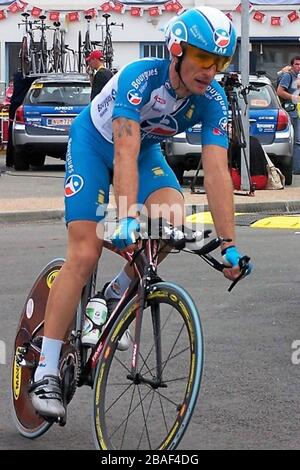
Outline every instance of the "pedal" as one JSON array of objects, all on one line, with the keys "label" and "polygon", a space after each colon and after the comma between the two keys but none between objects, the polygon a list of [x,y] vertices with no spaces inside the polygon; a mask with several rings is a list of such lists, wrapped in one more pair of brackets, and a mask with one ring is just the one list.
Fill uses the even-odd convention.
[{"label": "pedal", "polygon": [[60,427],[64,427],[66,425],[67,419],[67,408],[64,409],[66,410],[65,417],[62,418],[62,417],[57,418],[56,422],[57,422]]}]

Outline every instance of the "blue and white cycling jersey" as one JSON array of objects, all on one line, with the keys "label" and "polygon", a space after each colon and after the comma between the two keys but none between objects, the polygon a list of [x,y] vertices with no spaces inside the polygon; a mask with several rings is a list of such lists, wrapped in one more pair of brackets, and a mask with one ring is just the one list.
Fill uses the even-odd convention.
[{"label": "blue and white cycling jersey", "polygon": [[170,61],[161,59],[143,59],[125,66],[111,79],[94,99],[91,104],[91,118],[94,125],[107,142],[113,143],[112,120],[121,117],[127,118],[140,123],[142,146],[149,143],[156,143],[166,138],[180,133],[198,123],[202,123],[202,145],[214,144],[227,148],[228,144],[227,132],[228,110],[226,95],[223,89],[216,80],[212,81],[203,96],[195,95],[184,98],[178,98],[170,83],[169,76]]}]

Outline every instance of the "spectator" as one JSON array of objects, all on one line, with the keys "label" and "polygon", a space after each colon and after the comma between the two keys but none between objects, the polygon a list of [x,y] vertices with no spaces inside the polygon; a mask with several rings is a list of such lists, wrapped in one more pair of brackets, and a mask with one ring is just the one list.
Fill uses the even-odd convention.
[{"label": "spectator", "polygon": [[13,91],[12,95],[10,99],[9,114],[9,118],[8,139],[6,151],[6,167],[13,167],[14,163],[13,149],[12,136],[12,132],[13,122],[17,108],[22,104],[27,92],[35,78],[29,77],[24,78],[22,72],[19,71],[15,73],[13,80]]},{"label": "spectator", "polygon": [[[300,72],[300,56],[296,56],[292,58],[291,62],[290,71],[286,67],[282,70],[288,70],[283,72],[278,85],[277,89],[277,93],[279,97],[282,101],[292,101],[296,106],[300,101],[299,90],[299,86],[297,83],[297,79]],[[294,141],[293,164],[293,174],[300,174],[300,118],[298,115],[297,106],[294,110],[289,113],[291,118],[294,129]]]},{"label": "spectator", "polygon": [[91,84],[92,86],[91,97],[91,101],[101,91],[104,86],[113,75],[112,71],[111,71],[104,66],[104,57],[102,51],[98,50],[93,50],[86,59],[86,61],[90,69],[96,74],[92,76]]}]

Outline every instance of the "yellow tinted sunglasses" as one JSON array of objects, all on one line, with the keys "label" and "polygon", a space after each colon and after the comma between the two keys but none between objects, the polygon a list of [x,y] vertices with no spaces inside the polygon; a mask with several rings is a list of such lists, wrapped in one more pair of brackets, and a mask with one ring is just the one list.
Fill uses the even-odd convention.
[{"label": "yellow tinted sunglasses", "polygon": [[209,68],[214,65],[216,66],[218,72],[222,72],[226,70],[230,63],[233,57],[228,57],[220,56],[215,54],[209,53],[200,49],[190,45],[185,45],[184,50],[185,54],[193,61],[202,68]]}]

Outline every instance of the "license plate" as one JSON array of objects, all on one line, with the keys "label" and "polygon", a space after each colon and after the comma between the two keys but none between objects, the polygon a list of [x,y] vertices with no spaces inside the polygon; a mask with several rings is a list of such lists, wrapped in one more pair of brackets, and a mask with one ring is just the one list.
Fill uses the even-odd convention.
[{"label": "license plate", "polygon": [[70,126],[73,120],[73,118],[48,118],[47,121],[47,125],[50,126]]}]

